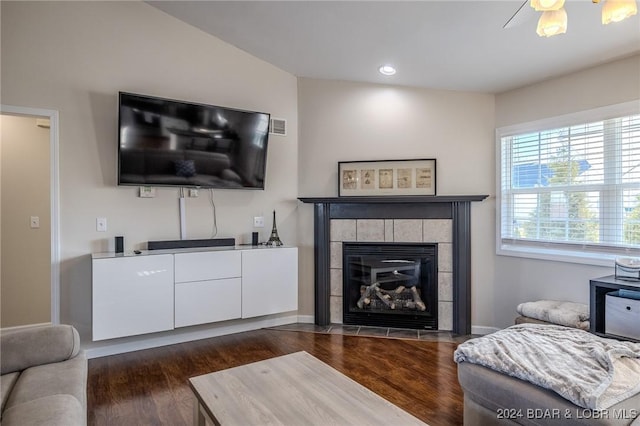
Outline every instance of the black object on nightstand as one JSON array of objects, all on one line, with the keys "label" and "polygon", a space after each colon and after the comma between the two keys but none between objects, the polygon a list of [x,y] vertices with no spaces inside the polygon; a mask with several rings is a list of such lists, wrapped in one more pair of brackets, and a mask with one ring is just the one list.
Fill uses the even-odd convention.
[{"label": "black object on nightstand", "polygon": [[[615,292],[621,290],[640,291],[640,282],[629,281],[618,279],[613,275],[590,279],[590,331],[595,334],[605,337],[617,338],[621,337],[606,333],[605,314],[606,306],[606,293]],[[625,340],[640,341],[629,337],[623,337]]]}]

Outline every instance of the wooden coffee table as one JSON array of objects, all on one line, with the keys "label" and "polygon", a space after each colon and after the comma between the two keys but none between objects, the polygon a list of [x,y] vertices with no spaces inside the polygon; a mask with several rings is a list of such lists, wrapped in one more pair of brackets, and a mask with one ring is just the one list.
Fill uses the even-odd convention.
[{"label": "wooden coffee table", "polygon": [[190,385],[197,399],[194,416],[194,423],[200,426],[205,425],[207,421],[214,425],[230,426],[235,425],[293,425],[297,426],[316,425],[378,425],[383,426],[426,425],[419,420],[351,379],[305,352],[299,352],[200,376],[189,379]]}]

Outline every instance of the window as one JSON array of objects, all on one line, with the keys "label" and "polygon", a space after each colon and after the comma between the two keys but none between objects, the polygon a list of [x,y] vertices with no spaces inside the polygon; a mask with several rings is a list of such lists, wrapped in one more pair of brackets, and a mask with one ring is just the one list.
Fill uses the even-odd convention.
[{"label": "window", "polygon": [[498,188],[500,202],[498,220],[498,253],[560,260],[581,261],[585,259],[610,259],[616,256],[640,256],[640,114],[622,114],[618,111],[604,119],[593,119],[594,115],[604,115],[605,109],[590,112],[590,120],[568,125],[553,125],[557,122],[586,117],[567,117],[498,130],[499,181]]}]

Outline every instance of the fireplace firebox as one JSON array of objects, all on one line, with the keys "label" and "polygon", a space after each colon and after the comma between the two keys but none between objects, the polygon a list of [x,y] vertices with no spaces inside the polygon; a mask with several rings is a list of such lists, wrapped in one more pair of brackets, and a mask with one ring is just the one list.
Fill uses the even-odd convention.
[{"label": "fireplace firebox", "polygon": [[438,330],[437,270],[437,243],[395,243],[343,242],[343,324]]}]

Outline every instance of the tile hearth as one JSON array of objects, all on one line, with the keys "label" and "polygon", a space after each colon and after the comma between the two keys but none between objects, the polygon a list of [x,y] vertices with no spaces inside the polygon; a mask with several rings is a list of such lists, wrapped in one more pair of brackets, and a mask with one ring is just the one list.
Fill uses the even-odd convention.
[{"label": "tile hearth", "polygon": [[268,329],[284,331],[305,332],[340,335],[368,337],[375,337],[397,339],[407,339],[416,340],[461,343],[473,337],[472,335],[457,335],[449,331],[436,331],[388,328],[363,326],[353,326],[338,324],[333,324],[325,326],[319,326],[314,324],[302,323],[296,323],[271,327]]}]

